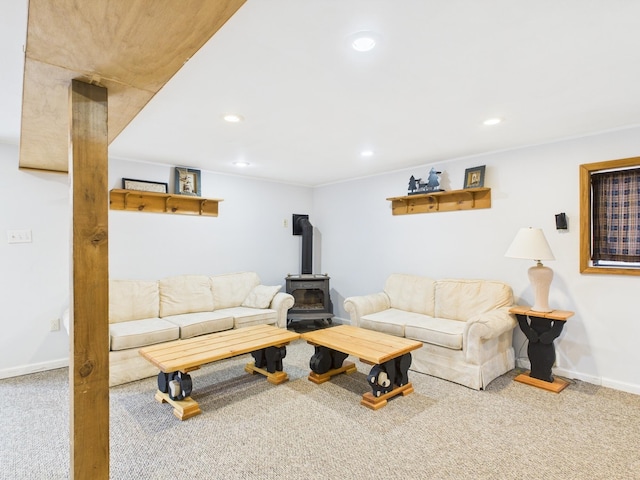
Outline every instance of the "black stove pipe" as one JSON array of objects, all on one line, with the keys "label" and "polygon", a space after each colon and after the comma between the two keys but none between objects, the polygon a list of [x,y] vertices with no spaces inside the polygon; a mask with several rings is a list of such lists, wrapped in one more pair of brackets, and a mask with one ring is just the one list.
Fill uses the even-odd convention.
[{"label": "black stove pipe", "polygon": [[313,227],[308,219],[308,215],[303,215],[293,214],[293,235],[302,235],[302,261],[301,274],[312,274],[313,241]]}]

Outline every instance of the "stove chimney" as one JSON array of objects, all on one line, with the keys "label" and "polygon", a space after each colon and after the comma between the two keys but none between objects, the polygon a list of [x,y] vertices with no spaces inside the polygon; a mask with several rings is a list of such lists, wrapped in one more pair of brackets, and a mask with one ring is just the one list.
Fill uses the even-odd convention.
[{"label": "stove chimney", "polygon": [[302,261],[301,274],[312,274],[313,240],[313,227],[308,218],[309,218],[309,215],[293,214],[293,219],[292,223],[293,235],[302,235]]}]

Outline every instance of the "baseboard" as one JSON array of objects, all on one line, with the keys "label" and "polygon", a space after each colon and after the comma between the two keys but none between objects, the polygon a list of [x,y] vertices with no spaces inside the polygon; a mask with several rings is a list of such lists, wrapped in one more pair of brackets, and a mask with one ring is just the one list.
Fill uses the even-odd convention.
[{"label": "baseboard", "polygon": [[516,367],[521,369],[530,370],[530,362],[528,358],[524,357],[519,357],[521,358],[516,358],[515,363]]},{"label": "baseboard", "polygon": [[603,379],[602,386],[622,391],[629,393],[640,395],[640,385],[629,384],[624,382],[614,381],[607,379]]},{"label": "baseboard", "polygon": [[629,393],[640,395],[640,385],[636,385],[591,375],[582,374],[578,372],[568,370],[561,368],[553,368],[553,374],[569,379],[574,379],[601,386]]},{"label": "baseboard", "polygon": [[26,365],[0,370],[0,379],[20,376],[38,372],[67,367],[69,366],[69,359],[67,358],[60,359],[44,362]]},{"label": "baseboard", "polygon": [[[583,381],[592,384],[626,392],[640,395],[640,385],[630,384],[592,375],[589,375],[566,369],[559,367],[555,367],[551,370],[553,374],[570,380],[573,379]],[[526,370],[530,370],[530,362],[528,358],[524,357],[516,358],[516,367]]]}]

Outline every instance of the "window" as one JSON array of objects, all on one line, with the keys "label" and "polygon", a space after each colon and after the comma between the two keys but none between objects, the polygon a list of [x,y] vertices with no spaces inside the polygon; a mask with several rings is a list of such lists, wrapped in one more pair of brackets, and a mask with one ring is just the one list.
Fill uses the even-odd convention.
[{"label": "window", "polygon": [[580,165],[581,224],[580,243],[580,273],[594,273],[640,275],[640,157]]}]

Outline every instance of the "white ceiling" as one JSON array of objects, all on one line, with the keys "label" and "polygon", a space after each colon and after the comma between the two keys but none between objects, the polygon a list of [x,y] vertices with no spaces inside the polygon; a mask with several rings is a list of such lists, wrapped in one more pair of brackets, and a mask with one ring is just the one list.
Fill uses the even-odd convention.
[{"label": "white ceiling", "polygon": [[[455,159],[476,154],[541,143],[640,124],[640,0],[248,0],[235,16],[175,75],[110,146],[110,156],[177,165],[312,186]],[[24,43],[26,38],[27,0],[0,0],[0,142],[19,144]],[[372,52],[358,53],[351,49],[349,41],[358,30],[375,32],[378,45]],[[241,124],[227,124],[221,117],[229,111],[246,117]],[[502,124],[490,128],[481,124],[487,117],[504,117]],[[252,164],[241,170],[232,163],[240,159]],[[369,158],[359,156],[365,148],[375,153]]]}]

